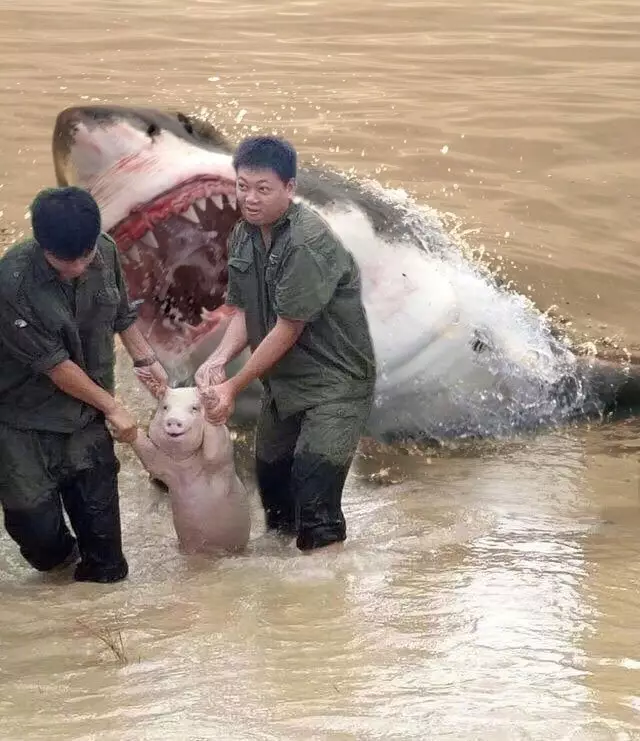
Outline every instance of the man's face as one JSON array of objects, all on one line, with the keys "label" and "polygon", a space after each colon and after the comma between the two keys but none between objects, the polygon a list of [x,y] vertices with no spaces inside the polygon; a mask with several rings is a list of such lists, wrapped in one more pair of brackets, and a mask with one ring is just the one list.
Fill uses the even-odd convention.
[{"label": "man's face", "polygon": [[243,217],[250,223],[257,226],[267,226],[275,222],[288,208],[294,192],[295,180],[290,180],[287,184],[283,182],[274,171],[267,169],[251,169],[240,167],[237,172],[236,187],[237,199]]},{"label": "man's face", "polygon": [[50,252],[44,251],[45,259],[63,279],[68,280],[78,278],[87,268],[91,263],[95,257],[97,250],[95,246],[82,256],[74,260],[63,260],[57,257]]}]

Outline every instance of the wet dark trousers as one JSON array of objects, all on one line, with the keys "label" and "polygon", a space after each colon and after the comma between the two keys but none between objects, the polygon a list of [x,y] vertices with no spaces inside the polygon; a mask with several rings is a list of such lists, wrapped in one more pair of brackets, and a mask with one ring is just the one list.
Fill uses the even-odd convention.
[{"label": "wet dark trousers", "polygon": [[[72,563],[81,557],[73,578],[80,581],[113,582],[128,576],[128,565],[122,551],[118,482],[120,465],[115,453],[112,439],[103,423],[99,420],[70,435],[17,430],[1,427],[0,486],[5,529],[18,546],[23,557],[35,570],[46,571]],[[75,536],[71,534],[64,518],[65,509]]]},{"label": "wet dark trousers", "polygon": [[342,496],[345,483],[370,406],[370,400],[326,404],[283,419],[279,417],[273,400],[265,399],[256,432],[256,473],[267,529],[296,538],[297,547],[304,551],[346,540],[346,524],[342,509]]},{"label": "wet dark trousers", "polygon": [[339,466],[317,456],[307,456],[301,455],[270,463],[256,459],[256,469],[260,495],[265,514],[267,530],[278,531],[284,535],[297,536],[296,543],[299,550],[308,550],[346,540],[346,525],[341,506],[342,492],[351,461]]},{"label": "wet dark trousers", "polygon": [[19,546],[22,556],[37,570],[48,571],[61,564],[70,557],[76,546],[76,540],[70,533],[63,516],[63,504],[77,538],[77,544],[82,560],[76,571],[76,578],[109,582],[124,578],[129,570],[122,552],[117,471],[114,465],[99,465],[77,472],[62,482],[57,491],[52,491],[48,497],[33,507],[16,510],[4,508],[5,526],[8,533]]}]

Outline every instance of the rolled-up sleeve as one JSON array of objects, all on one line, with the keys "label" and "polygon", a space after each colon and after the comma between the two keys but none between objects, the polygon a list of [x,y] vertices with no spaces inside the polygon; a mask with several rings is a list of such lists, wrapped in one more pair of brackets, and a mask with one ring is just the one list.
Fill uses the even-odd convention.
[{"label": "rolled-up sleeve", "polygon": [[114,331],[119,334],[132,326],[138,317],[137,308],[131,302],[129,297],[128,288],[115,242],[113,242],[114,248],[114,270],[116,283],[120,296],[120,301],[114,323]]},{"label": "rolled-up sleeve", "polygon": [[327,254],[316,251],[306,246],[302,246],[293,250],[284,262],[281,274],[276,287],[274,304],[277,315],[287,319],[307,322],[316,319],[332,298],[341,276],[341,272],[336,264]]},{"label": "rolled-up sleeve", "polygon": [[69,354],[63,344],[60,337],[46,329],[40,322],[25,309],[18,309],[0,298],[0,337],[3,351],[8,353],[15,359],[37,373],[47,372],[69,358]]}]

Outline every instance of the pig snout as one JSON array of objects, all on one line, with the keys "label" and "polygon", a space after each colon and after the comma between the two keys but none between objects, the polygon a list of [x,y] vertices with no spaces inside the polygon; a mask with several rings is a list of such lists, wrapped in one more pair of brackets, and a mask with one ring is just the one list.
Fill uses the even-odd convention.
[{"label": "pig snout", "polygon": [[175,416],[170,416],[165,418],[164,423],[164,431],[171,437],[178,437],[185,433],[188,429],[188,426],[183,419],[181,419]]}]

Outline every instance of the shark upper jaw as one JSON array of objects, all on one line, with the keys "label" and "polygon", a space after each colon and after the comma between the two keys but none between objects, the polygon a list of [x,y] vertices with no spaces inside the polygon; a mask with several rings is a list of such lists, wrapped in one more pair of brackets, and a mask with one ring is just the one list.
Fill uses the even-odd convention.
[{"label": "shark upper jaw", "polygon": [[[174,119],[154,111],[126,111],[115,108],[69,108],[58,115],[53,136],[53,155],[58,184],[76,183],[90,191],[100,206],[103,228],[112,233],[116,230],[126,232],[120,227],[130,214],[149,210],[157,199],[162,199],[165,209],[169,202],[166,196],[187,183],[202,180],[206,188],[194,193],[191,203],[184,198],[185,192],[178,194],[171,208],[175,215],[188,209],[197,198],[226,195],[235,209],[235,176],[230,153],[205,140],[196,139],[190,126],[189,131],[176,128]],[[166,125],[173,122],[173,130]],[[142,235],[133,233],[134,239]]]},{"label": "shark upper jaw", "polygon": [[219,135],[197,137],[192,131],[181,130],[181,118],[158,113],[97,107],[67,109],[57,117],[52,151],[59,185],[73,183],[89,189],[100,207],[103,229],[111,234],[117,242],[131,298],[142,302],[138,314],[148,337],[172,355],[181,355],[207,330],[202,316],[224,309],[227,276],[226,265],[226,246],[228,234],[239,217],[235,193],[235,174],[230,157]]},{"label": "shark upper jaw", "polygon": [[[137,204],[128,210],[128,214],[110,228],[106,227],[123,251],[129,250],[136,242],[141,241],[157,249],[159,248],[158,238],[153,231],[171,217],[178,216],[191,224],[217,236],[219,232],[212,227],[219,226],[217,218],[230,209],[236,219],[238,217],[235,187],[230,188],[217,177],[209,175],[197,175],[157,195],[154,199],[142,204]],[[100,203],[99,195],[96,200]]]}]

